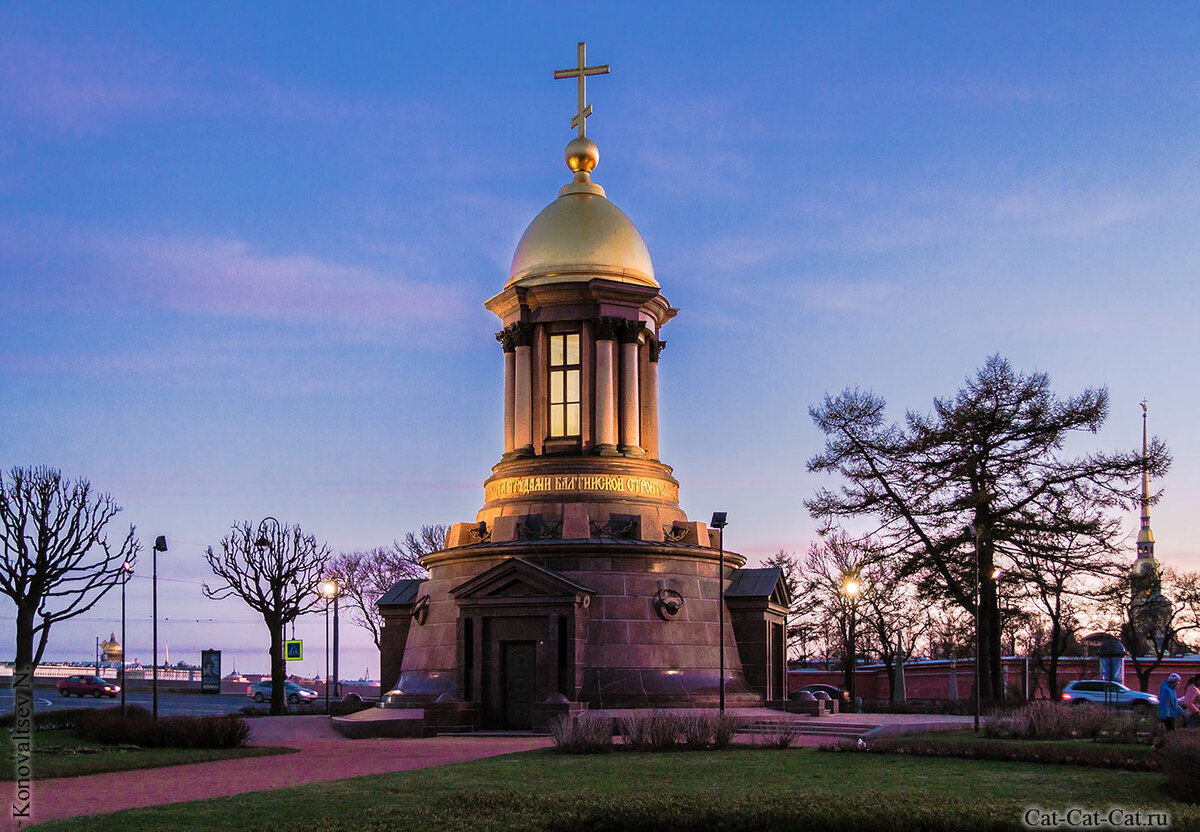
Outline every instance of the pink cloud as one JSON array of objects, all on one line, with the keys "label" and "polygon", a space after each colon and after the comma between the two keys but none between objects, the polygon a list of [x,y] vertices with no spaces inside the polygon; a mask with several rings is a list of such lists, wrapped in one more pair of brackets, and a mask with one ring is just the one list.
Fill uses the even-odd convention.
[{"label": "pink cloud", "polygon": [[415,324],[439,324],[453,320],[467,304],[459,288],[416,282],[382,274],[369,268],[331,262],[301,253],[269,255],[257,252],[245,241],[221,239],[141,239],[93,239],[95,250],[108,264],[107,288],[123,300],[157,303],[186,313],[300,323],[334,323],[364,330],[363,335],[408,329]]}]

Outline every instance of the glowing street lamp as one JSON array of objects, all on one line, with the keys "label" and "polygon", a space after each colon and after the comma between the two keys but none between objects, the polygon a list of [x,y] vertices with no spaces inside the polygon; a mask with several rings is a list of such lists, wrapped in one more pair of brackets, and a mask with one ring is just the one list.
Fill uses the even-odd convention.
[{"label": "glowing street lamp", "polygon": [[861,583],[855,574],[844,575],[842,586],[842,592],[849,601],[848,630],[848,684],[849,706],[855,712],[857,707],[856,686],[856,624],[857,602],[862,589]]},{"label": "glowing street lamp", "polygon": [[329,712],[330,692],[331,682],[329,664],[329,607],[332,600],[334,613],[333,622],[333,678],[334,696],[340,696],[338,677],[339,676],[338,663],[338,602],[342,589],[342,583],[333,577],[321,582],[318,587],[318,592],[326,601],[326,699],[327,713]]}]

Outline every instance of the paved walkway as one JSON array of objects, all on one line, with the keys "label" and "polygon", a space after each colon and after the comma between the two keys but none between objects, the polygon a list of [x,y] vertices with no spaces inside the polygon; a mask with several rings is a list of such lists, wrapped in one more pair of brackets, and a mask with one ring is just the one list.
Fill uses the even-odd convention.
[{"label": "paved walkway", "polygon": [[[237,794],[466,761],[549,746],[546,737],[449,737],[425,739],[381,739],[347,740],[330,728],[327,716],[304,717],[266,717],[251,720],[251,744],[285,746],[300,749],[298,753],[92,775],[34,782],[34,822]],[[0,829],[18,828],[6,804]]]},{"label": "paved walkway", "polygon": [[[253,718],[251,744],[299,748],[299,753],[54,779],[34,783],[35,822],[281,788],[296,785],[461,762],[550,746],[549,738],[536,736],[463,736],[420,739],[374,739],[348,740],[331,728],[327,717],[319,716]],[[843,722],[864,729],[865,736],[969,727],[972,717],[916,715],[842,714],[812,720],[812,724],[831,727]],[[801,735],[794,744],[814,747],[831,740],[828,736]],[[784,716],[777,711],[746,709],[746,715],[777,719]],[[6,805],[0,829],[18,829]],[[738,743],[755,743],[756,737],[739,736]]]}]

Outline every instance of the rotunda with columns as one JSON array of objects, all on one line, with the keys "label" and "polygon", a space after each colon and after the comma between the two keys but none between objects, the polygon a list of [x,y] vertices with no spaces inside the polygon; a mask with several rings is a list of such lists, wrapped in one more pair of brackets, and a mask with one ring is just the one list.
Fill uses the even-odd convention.
[{"label": "rotunda with columns", "polygon": [[564,153],[571,179],[532,221],[519,241],[503,289],[484,304],[501,322],[497,337],[503,357],[504,449],[484,484],[484,501],[474,520],[453,524],[443,550],[424,557],[428,579],[398,582],[378,603],[386,619],[381,641],[381,674],[389,705],[404,707],[452,707],[468,726],[526,728],[563,709],[712,706],[718,702],[723,626],[725,687],[728,703],[745,705],[785,698],[784,621],[788,599],[779,569],[744,569],[745,558],[721,548],[720,530],[690,519],[679,506],[679,484],[659,455],[658,370],[663,351],[662,328],[678,313],[662,295],[646,245],[634,225],[591,178],[600,152],[587,136],[583,78],[608,68],[586,67],[581,43],[578,66],[555,76],[577,78],[580,89],[576,136]]}]

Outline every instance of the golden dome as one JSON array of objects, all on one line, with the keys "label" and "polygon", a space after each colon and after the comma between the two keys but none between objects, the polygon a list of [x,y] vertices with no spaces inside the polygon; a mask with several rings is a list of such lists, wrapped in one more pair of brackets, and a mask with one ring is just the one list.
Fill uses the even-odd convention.
[{"label": "golden dome", "polygon": [[539,213],[526,229],[516,248],[506,285],[556,282],[581,281],[597,277],[658,288],[649,253],[640,234],[625,214],[607,199],[603,188],[591,182],[589,174],[600,157],[594,143],[585,138],[573,140],[566,148],[565,158],[574,175],[574,181],[561,189],[558,198]]}]

